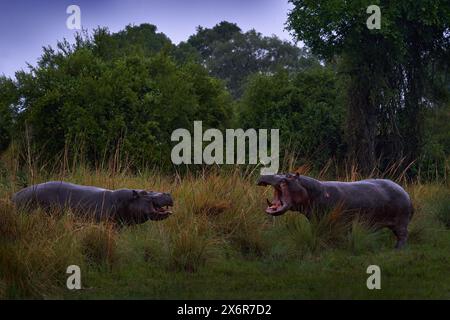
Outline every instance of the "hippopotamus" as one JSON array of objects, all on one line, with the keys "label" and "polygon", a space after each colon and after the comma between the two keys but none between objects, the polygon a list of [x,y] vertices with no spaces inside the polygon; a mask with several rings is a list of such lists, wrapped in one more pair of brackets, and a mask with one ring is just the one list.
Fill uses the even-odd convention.
[{"label": "hippopotamus", "polygon": [[94,218],[97,222],[103,220],[108,220],[126,225],[143,223],[149,220],[161,220],[165,219],[172,213],[168,208],[174,205],[170,193],[165,193],[141,190],[125,189],[111,190],[90,186],[78,185],[61,181],[52,181],[27,187],[14,194],[12,198],[13,203],[19,208],[34,208],[39,207],[48,212],[52,210],[71,209],[76,215]]},{"label": "hippopotamus", "polygon": [[408,233],[407,227],[413,215],[413,205],[407,192],[399,185],[390,180],[384,179],[368,179],[354,182],[320,181],[313,178],[297,174],[277,174],[273,175],[262,175],[256,183],[260,186],[272,186],[274,190],[274,201],[267,200],[268,206],[265,211],[268,215],[279,216],[289,210],[302,212],[309,220],[314,214],[327,212],[339,206],[344,214],[353,217],[357,214],[376,229],[387,227],[392,230],[397,239],[396,248],[400,249],[406,244]]}]

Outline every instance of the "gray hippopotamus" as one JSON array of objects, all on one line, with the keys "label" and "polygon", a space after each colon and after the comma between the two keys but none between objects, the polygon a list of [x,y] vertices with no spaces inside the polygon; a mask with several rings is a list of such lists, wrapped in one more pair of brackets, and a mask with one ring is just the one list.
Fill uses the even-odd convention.
[{"label": "gray hippopotamus", "polygon": [[385,227],[390,228],[397,238],[396,248],[401,248],[406,244],[408,233],[407,227],[413,215],[413,208],[411,200],[408,194],[402,187],[390,180],[382,179],[370,179],[353,182],[321,181],[297,174],[281,174],[277,175],[262,175],[256,183],[261,186],[271,185],[274,189],[274,199],[271,203],[268,199],[268,206],[265,212],[273,216],[283,215],[288,210],[303,212],[309,220],[314,212],[326,212],[338,206],[348,215],[358,214],[377,229]]},{"label": "gray hippopotamus", "polygon": [[81,216],[92,217],[97,221],[104,220],[109,220],[125,224],[138,224],[146,222],[148,220],[162,220],[168,217],[171,213],[168,207],[173,205],[173,201],[170,194],[150,191],[129,189],[111,190],[89,186],[85,186],[59,181],[53,181],[27,187],[13,195],[12,200],[17,208],[31,208],[40,207],[47,211],[57,209],[69,208],[76,214]]}]

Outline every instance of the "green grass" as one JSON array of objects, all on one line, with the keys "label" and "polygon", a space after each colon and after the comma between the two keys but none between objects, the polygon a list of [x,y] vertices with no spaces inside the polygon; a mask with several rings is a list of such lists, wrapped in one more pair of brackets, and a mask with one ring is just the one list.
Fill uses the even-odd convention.
[{"label": "green grass", "polygon": [[[331,212],[325,219],[309,221],[299,213],[289,212],[281,217],[273,218],[264,214],[265,198],[272,191],[254,186],[254,178],[243,177],[237,172],[219,173],[196,177],[188,176],[181,178],[165,177],[149,172],[138,175],[117,174],[113,176],[106,172],[78,168],[75,172],[52,176],[44,175],[37,177],[35,183],[58,177],[76,183],[101,186],[109,188],[142,188],[172,192],[176,203],[173,216],[166,220],[118,229],[106,223],[99,224],[74,218],[70,213],[57,217],[40,212],[17,212],[8,199],[17,188],[18,178],[4,176],[0,185],[0,299],[36,298],[80,299],[119,298],[182,299],[365,299],[450,298],[450,280],[447,269],[450,263],[449,199],[450,189],[442,184],[411,184],[406,187],[413,199],[416,209],[410,228],[410,240],[407,248],[401,251],[394,250],[395,238],[388,229],[373,233],[362,222],[356,221],[346,225],[336,223]],[[67,265],[78,264],[82,271],[82,291],[69,291],[65,286]],[[366,268],[373,264],[381,267],[381,290],[368,290]]]}]

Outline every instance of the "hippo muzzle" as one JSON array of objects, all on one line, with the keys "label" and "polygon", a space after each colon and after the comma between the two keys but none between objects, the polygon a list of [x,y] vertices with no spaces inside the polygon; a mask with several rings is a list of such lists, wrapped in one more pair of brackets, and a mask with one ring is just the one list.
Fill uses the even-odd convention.
[{"label": "hippo muzzle", "polygon": [[292,208],[292,199],[288,187],[285,175],[264,175],[259,178],[257,185],[260,186],[272,186],[274,190],[274,196],[272,201],[267,200],[268,207],[266,208],[265,212],[270,215],[274,216],[278,216],[283,214],[287,211]]},{"label": "hippo muzzle", "polygon": [[149,217],[152,220],[161,220],[166,218],[173,213],[170,209],[173,205],[173,200],[171,194],[167,193],[153,192],[149,192],[148,196],[151,200],[152,204],[152,210]]}]

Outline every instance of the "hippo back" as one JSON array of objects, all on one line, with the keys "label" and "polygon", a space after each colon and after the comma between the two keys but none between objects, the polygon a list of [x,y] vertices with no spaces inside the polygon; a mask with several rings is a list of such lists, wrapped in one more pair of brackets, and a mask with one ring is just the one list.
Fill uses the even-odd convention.
[{"label": "hippo back", "polygon": [[324,195],[324,201],[328,201],[332,203],[337,203],[342,201],[346,208],[363,208],[367,207],[372,208],[376,208],[379,206],[383,206],[394,201],[400,205],[406,206],[410,204],[410,200],[409,196],[404,189],[397,184],[389,180],[383,179],[369,179],[353,182],[347,182],[327,181],[322,183],[325,189]]},{"label": "hippo back", "polygon": [[45,208],[55,207],[58,208],[70,208],[79,213],[95,213],[96,219],[111,212],[113,206],[113,202],[111,198],[112,191],[110,190],[94,187],[77,185],[60,181],[52,181],[44,183],[30,186],[20,191],[13,196],[12,201],[19,207],[34,207],[39,206]]}]

